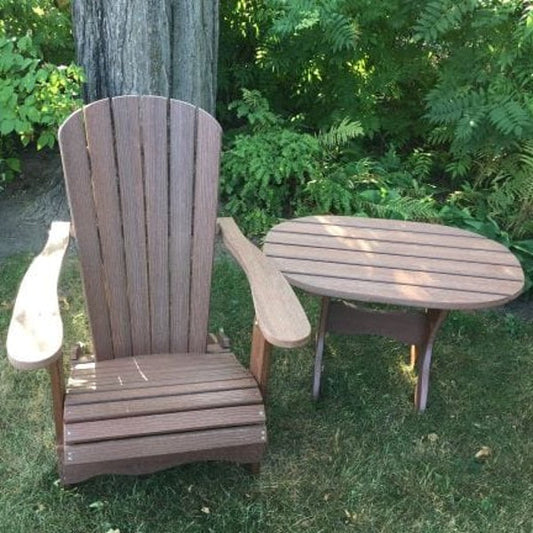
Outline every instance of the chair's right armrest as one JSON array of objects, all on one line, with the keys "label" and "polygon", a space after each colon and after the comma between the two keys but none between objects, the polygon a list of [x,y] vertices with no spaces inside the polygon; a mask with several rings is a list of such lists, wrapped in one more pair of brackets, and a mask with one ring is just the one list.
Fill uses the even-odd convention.
[{"label": "chair's right armrest", "polygon": [[63,338],[63,328],[59,310],[57,291],[57,285],[63,258],[69,242],[70,222],[52,222],[48,240],[43,250],[32,262],[23,279],[16,299],[7,337],[7,350],[8,358],[12,365],[19,369],[34,369],[47,367],[60,356]]},{"label": "chair's right armrest", "polygon": [[217,222],[222,234],[224,242],[227,248],[244,270],[250,284],[258,325],[265,339],[274,346],[289,348],[300,346],[307,342],[311,334],[311,328],[305,312],[289,284],[271,260],[267,257],[243,235],[232,218],[219,218]]}]

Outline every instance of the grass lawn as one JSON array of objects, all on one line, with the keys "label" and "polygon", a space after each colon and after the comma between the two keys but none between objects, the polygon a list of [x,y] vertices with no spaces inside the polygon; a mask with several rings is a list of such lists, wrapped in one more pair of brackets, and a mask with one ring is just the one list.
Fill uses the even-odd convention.
[{"label": "grass lawn", "polygon": [[[299,532],[371,531],[400,532],[533,532],[533,324],[500,312],[452,313],[439,333],[435,350],[428,409],[422,416],[415,413],[412,406],[414,376],[408,367],[408,347],[378,337],[328,337],[322,397],[316,405],[310,400],[313,348],[274,352],[268,409],[269,446],[261,474],[256,478],[237,465],[219,463],[187,465],[144,477],[104,476],[65,490],[58,485],[47,373],[12,370],[5,356],[5,338],[16,289],[30,258],[17,255],[0,266],[0,532],[22,532]],[[242,361],[247,361],[253,312],[245,278],[234,263],[222,255],[216,263],[211,316],[213,328],[223,327],[233,342],[233,349]],[[67,353],[76,340],[88,340],[76,262],[68,258],[60,290]],[[312,322],[316,324],[318,300],[301,295]],[[478,462],[474,455],[484,446],[490,448],[487,459]]]}]

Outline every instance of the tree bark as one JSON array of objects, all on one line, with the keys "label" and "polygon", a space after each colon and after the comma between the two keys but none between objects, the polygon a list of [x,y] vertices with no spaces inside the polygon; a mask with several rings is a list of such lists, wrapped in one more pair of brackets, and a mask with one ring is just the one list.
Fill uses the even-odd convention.
[{"label": "tree bark", "polygon": [[174,97],[198,105],[211,113],[215,110],[218,40],[218,0],[73,0],[72,6],[74,29],[78,60],[85,70],[86,78],[84,97],[87,102],[110,96],[126,94],[149,94]]}]

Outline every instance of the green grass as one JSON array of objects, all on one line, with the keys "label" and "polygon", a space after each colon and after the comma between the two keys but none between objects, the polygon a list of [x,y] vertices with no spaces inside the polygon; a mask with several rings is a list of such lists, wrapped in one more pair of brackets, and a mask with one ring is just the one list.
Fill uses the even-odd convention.
[{"label": "green grass", "polygon": [[[237,465],[219,463],[187,465],[144,477],[104,476],[64,490],[57,482],[48,381],[46,372],[18,372],[9,366],[2,341],[0,362],[0,531],[11,532],[172,532],[331,532],[335,531],[434,532],[533,532],[533,324],[503,313],[487,312],[472,314],[452,313],[437,338],[428,409],[422,416],[412,410],[413,373],[407,368],[408,348],[380,337],[329,337],[326,350],[323,397],[315,406],[310,400],[313,348],[274,352],[268,403],[269,446],[260,477],[254,477]],[[253,312],[245,279],[235,265],[223,256],[216,264],[212,306],[212,328],[223,327],[233,342],[233,350],[246,363]],[[68,260],[60,287],[67,347],[88,335],[75,261]],[[0,266],[0,335],[4,340],[17,286],[30,258],[18,255]],[[317,299],[301,295],[314,325],[318,309]],[[476,462],[474,455],[484,445],[493,452],[485,462]]]}]

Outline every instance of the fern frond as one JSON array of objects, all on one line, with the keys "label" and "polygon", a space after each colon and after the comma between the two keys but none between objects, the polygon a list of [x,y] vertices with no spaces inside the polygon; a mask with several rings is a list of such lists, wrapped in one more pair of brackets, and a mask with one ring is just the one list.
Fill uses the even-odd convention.
[{"label": "fern frond", "polygon": [[321,28],[323,29],[325,36],[330,42],[334,52],[339,52],[342,50],[354,50],[359,36],[359,29],[356,21],[338,12],[333,12],[329,10],[324,11],[321,21]]},{"label": "fern frond", "polygon": [[326,132],[319,134],[319,141],[324,147],[331,148],[338,148],[345,144],[350,140],[363,135],[364,131],[361,125],[358,121],[352,121],[346,117],[337,125],[332,127]]},{"label": "fern frond", "polygon": [[407,220],[430,221],[438,219],[438,211],[435,206],[435,202],[431,198],[421,199],[417,199],[404,196],[397,196],[390,198],[388,197],[378,204],[360,197],[360,209],[372,216],[380,218],[398,218]]},{"label": "fern frond", "polygon": [[493,106],[489,113],[489,119],[498,131],[505,135],[513,134],[519,138],[525,129],[530,125],[533,119],[530,112],[517,101],[506,95],[498,101],[493,103]]},{"label": "fern frond", "polygon": [[433,158],[431,153],[422,151],[416,148],[409,157],[407,162],[411,173],[415,178],[422,180],[426,179],[430,176],[431,170],[433,166]]},{"label": "fern frond", "polygon": [[471,169],[472,163],[471,157],[467,155],[463,155],[463,156],[456,159],[446,165],[445,170],[454,178],[461,178],[466,176]]},{"label": "fern frond", "polygon": [[273,2],[278,9],[278,16],[273,22],[272,29],[274,34],[281,36],[289,36],[300,31],[310,28],[319,23],[320,15],[315,2],[312,0],[296,0],[290,3],[280,2]]},{"label": "fern frond", "polygon": [[465,16],[475,10],[478,5],[478,0],[434,0],[426,4],[414,27],[414,36],[415,40],[428,42],[437,41],[438,37],[459,26]]}]

